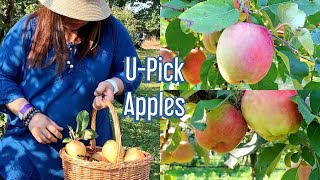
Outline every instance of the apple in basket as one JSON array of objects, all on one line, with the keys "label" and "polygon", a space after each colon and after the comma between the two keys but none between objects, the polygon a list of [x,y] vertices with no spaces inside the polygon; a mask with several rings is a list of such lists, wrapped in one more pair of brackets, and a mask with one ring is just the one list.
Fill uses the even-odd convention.
[{"label": "apple in basket", "polygon": [[144,159],[145,157],[144,153],[140,150],[139,149],[139,148],[134,147],[129,149],[128,149],[125,154],[124,158],[124,162],[132,161],[141,160],[139,159]]},{"label": "apple in basket", "polygon": [[108,163],[110,162],[102,155],[102,152],[98,152],[94,153],[91,157],[94,161],[100,161]]},{"label": "apple in basket", "polygon": [[76,118],[77,122],[77,124],[76,131],[74,131],[72,127],[68,125],[69,131],[69,135],[70,137],[64,139],[62,143],[67,143],[66,146],[66,150],[67,154],[68,154],[74,158],[84,158],[86,155],[86,149],[85,145],[81,142],[78,140],[90,140],[98,137],[97,133],[93,130],[91,129],[87,129],[89,122],[89,113],[86,111],[80,111]]},{"label": "apple in basket", "polygon": [[121,151],[119,152],[116,141],[112,140],[108,140],[103,146],[102,149],[102,153],[103,157],[105,157],[108,161],[112,163],[116,163],[117,162],[117,158],[119,154],[120,153],[120,160],[124,155],[125,151],[123,147],[121,145],[120,150]]}]

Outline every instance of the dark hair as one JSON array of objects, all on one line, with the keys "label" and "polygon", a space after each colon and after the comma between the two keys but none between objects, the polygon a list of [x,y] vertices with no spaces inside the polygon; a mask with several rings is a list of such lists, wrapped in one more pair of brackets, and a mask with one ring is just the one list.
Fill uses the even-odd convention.
[{"label": "dark hair", "polygon": [[[30,15],[27,20],[25,26],[25,33],[29,23],[31,19],[37,18],[37,25],[35,30],[33,42],[27,58],[29,67],[32,68],[40,68],[45,66],[45,59],[50,48],[53,48],[55,52],[55,57],[49,63],[56,62],[56,70],[57,74],[61,74],[65,67],[68,59],[68,52],[62,20],[62,16],[42,6],[39,10]],[[102,33],[102,29],[103,21],[91,21],[79,29],[78,33],[81,39],[81,42],[78,48],[76,55],[80,60],[89,55],[94,55],[97,53]]]}]

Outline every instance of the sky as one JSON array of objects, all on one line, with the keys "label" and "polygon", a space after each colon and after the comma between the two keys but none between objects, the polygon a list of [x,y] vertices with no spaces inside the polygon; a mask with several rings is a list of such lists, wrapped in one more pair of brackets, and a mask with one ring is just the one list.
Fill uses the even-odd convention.
[{"label": "sky", "polygon": [[153,2],[151,1],[149,1],[145,3],[137,2],[134,3],[133,6],[126,5],[128,6],[125,7],[129,10],[131,10],[135,13],[143,9],[148,8],[152,5]]}]

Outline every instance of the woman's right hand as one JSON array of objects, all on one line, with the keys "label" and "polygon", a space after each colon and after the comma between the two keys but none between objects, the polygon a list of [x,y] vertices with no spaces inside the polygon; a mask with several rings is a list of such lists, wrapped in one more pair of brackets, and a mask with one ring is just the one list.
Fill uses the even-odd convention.
[{"label": "woman's right hand", "polygon": [[59,126],[47,116],[41,113],[36,113],[38,114],[34,115],[29,124],[28,127],[30,131],[36,140],[40,143],[45,144],[49,143],[53,143],[57,142],[57,138],[61,139],[62,138],[62,134],[59,132],[63,130],[63,128]]}]

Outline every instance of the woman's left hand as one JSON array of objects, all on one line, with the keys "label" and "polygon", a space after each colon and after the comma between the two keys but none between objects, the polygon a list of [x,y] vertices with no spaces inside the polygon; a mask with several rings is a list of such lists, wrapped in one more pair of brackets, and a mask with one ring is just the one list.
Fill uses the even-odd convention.
[{"label": "woman's left hand", "polygon": [[105,98],[111,102],[114,100],[114,89],[111,83],[110,83],[106,81],[101,81],[103,82],[100,82],[94,93],[95,98],[92,105],[94,106],[92,107],[98,110],[102,109],[107,108],[107,105],[103,102],[103,98]]}]

